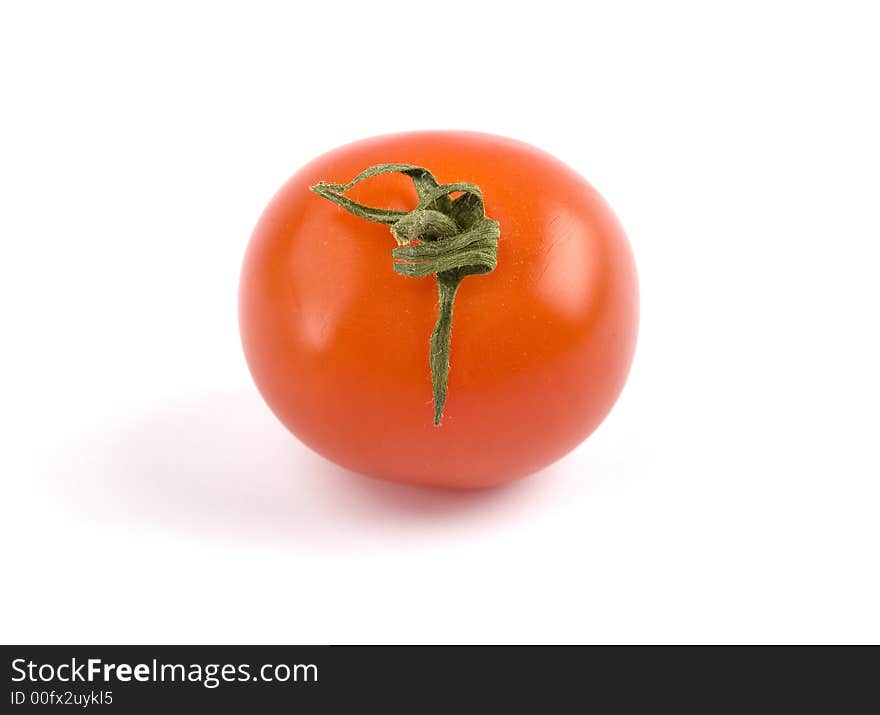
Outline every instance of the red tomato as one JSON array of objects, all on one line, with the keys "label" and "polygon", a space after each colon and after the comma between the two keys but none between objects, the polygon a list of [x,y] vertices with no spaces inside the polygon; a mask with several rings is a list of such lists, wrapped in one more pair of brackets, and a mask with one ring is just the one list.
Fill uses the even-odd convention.
[{"label": "red tomato", "polygon": [[[464,132],[415,132],[371,138],[330,151],[301,169],[278,191],[257,224],[245,257],[240,289],[240,327],[247,361],[260,392],[280,420],[307,445],[339,465],[367,475],[400,482],[461,488],[490,486],[530,474],[560,458],[587,437],[608,413],[623,387],[635,347],[638,319],[637,276],[627,238],[607,204],[582,177],[553,157],[526,144],[497,136]],[[400,276],[392,268],[391,250],[397,246],[388,226],[361,219],[308,190],[319,181],[346,183],[369,166],[393,161],[428,168],[440,182],[471,182],[481,188],[487,216],[500,223],[496,269],[490,273],[465,277],[454,304],[448,395],[441,425],[434,426],[428,343],[438,311],[437,278]],[[408,211],[417,205],[412,181],[400,173],[371,177],[345,194],[365,205]]]}]

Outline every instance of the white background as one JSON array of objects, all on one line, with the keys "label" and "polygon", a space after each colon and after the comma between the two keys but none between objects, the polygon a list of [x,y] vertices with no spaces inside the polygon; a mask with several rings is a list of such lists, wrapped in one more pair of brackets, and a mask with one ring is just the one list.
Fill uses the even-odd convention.
[{"label": "white background", "polygon": [[[878,21],[871,3],[607,3],[602,7],[544,1],[540,3],[176,3],[4,3],[0,15],[0,209],[2,576],[0,630],[4,642],[860,642],[880,640],[878,557],[880,354],[880,131]],[[628,388],[604,425],[569,457],[535,477],[492,491],[456,494],[386,485],[344,472],[306,450],[275,421],[253,387],[238,343],[237,276],[250,229],[275,189],[304,162],[337,145],[370,135],[414,128],[465,128],[510,135],[551,151],[585,175],[611,202],[631,237],[641,276],[643,327]]]}]

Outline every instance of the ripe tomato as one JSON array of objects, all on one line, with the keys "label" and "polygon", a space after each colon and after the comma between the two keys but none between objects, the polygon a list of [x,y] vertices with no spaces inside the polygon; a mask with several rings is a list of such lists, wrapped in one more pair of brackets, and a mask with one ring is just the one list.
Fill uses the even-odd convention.
[{"label": "ripe tomato", "polygon": [[[394,481],[459,488],[490,486],[532,473],[558,459],[586,438],[601,422],[622,390],[634,351],[638,319],[638,292],[634,263],[626,237],[608,206],[585,180],[557,159],[528,145],[502,137],[468,132],[414,132],[373,138],[338,148],[306,165],[281,188],[258,221],[246,254],[240,285],[240,327],[246,357],[257,386],[274,413],[301,440],[328,459],[357,472]],[[482,189],[486,215],[500,224],[496,269],[489,273],[465,277],[458,290],[452,323],[448,395],[441,425],[433,423],[428,343],[438,312],[437,278],[401,276],[392,269],[391,251],[396,245],[388,226],[361,219],[308,190],[320,181],[347,182],[369,166],[395,161],[427,168],[441,182],[471,182]],[[345,195],[367,206],[409,211],[417,205],[413,181],[400,174],[377,175],[353,186]]]}]

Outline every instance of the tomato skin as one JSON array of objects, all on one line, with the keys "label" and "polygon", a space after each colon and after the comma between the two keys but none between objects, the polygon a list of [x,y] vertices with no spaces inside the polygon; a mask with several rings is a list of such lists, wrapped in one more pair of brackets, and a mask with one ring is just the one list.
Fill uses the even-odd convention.
[{"label": "tomato skin", "polygon": [[[489,487],[535,472],[572,450],[600,424],[623,388],[635,347],[638,322],[638,292],[635,266],[626,236],[607,204],[583,178],[555,158],[531,146],[507,138],[470,132],[414,132],[371,138],[330,151],[301,169],[277,192],[257,224],[246,253],[240,284],[240,330],[248,365],[262,396],[281,421],[308,446],[344,468],[387,480],[457,488]],[[487,215],[501,223],[497,268],[487,275],[464,278],[454,308],[448,397],[442,425],[433,426],[427,343],[437,314],[437,279],[401,277],[392,270],[391,250],[396,245],[387,226],[361,220],[309,191],[317,181],[346,182],[371,165],[391,161],[427,167],[440,182],[469,181],[482,187]],[[411,180],[397,175],[376,177],[354,187],[349,196],[367,205],[406,210],[416,206]]]}]

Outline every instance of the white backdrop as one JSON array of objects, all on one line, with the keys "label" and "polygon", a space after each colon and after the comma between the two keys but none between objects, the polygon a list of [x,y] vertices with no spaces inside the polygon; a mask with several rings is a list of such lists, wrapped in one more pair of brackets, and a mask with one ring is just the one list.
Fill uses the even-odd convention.
[{"label": "white backdrop", "polygon": [[[529,3],[280,3],[4,3],[0,12],[0,287],[3,344],[0,386],[3,581],[0,633],[4,642],[807,642],[880,640],[878,381],[880,134],[878,17],[872,3],[569,3]],[[275,189],[304,162],[336,145],[375,134],[416,128],[472,129],[513,136],[552,152],[584,174],[614,206],[633,243],[641,279],[643,327],[630,382],[607,422],[572,455],[536,476],[492,492],[452,494],[387,485],[343,472],[302,447],[273,419],[250,381],[237,338],[237,273],[250,230]]]}]

